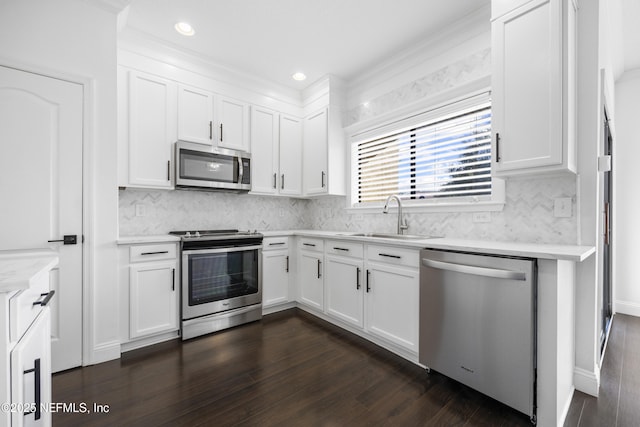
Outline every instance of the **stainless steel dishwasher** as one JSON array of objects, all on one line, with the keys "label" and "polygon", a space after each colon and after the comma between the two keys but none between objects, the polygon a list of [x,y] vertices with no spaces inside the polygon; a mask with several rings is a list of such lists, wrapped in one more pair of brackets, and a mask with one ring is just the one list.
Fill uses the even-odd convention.
[{"label": "stainless steel dishwasher", "polygon": [[421,364],[456,380],[530,416],[534,424],[536,419],[536,260],[526,258],[515,258],[449,251],[421,250],[420,288],[419,360]]}]

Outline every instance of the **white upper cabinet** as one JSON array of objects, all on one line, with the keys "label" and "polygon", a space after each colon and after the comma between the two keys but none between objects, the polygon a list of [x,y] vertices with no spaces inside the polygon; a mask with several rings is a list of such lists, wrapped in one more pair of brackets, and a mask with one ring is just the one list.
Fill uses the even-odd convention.
[{"label": "white upper cabinet", "polygon": [[499,176],[567,171],[576,172],[575,136],[576,132],[576,80],[575,76],[576,34],[576,7],[573,0],[535,0],[528,2],[517,0],[494,0],[492,24],[492,90],[493,174]]},{"label": "white upper cabinet", "polygon": [[214,95],[206,91],[182,85],[178,86],[178,140],[211,145],[213,141],[214,111]]},{"label": "white upper cabinet", "polygon": [[279,127],[279,165],[280,181],[279,190],[280,194],[290,196],[301,196],[302,190],[302,120],[296,117],[280,114]]},{"label": "white upper cabinet", "polygon": [[306,117],[304,124],[304,191],[305,195],[311,195],[324,194],[328,193],[328,183],[327,179],[328,161],[327,157],[328,153],[328,109],[325,108]]},{"label": "white upper cabinet", "polygon": [[120,177],[120,186],[159,188],[173,188],[173,144],[176,139],[176,83],[156,76],[130,70],[128,76],[128,102],[126,106],[128,113],[128,132],[126,136],[126,142],[128,158],[124,161],[128,164],[126,177]]},{"label": "white upper cabinet", "polygon": [[277,194],[278,156],[278,117],[277,113],[271,110],[253,106],[251,110],[251,143],[252,161],[251,165],[252,193],[269,194]]},{"label": "white upper cabinet", "polygon": [[346,175],[345,171],[346,151],[344,132],[342,124],[342,109],[344,104],[343,85],[338,79],[329,76],[315,84],[303,93],[305,116],[303,128],[303,192],[304,196],[346,195]]},{"label": "white upper cabinet", "polygon": [[216,129],[214,133],[216,136],[216,144],[221,147],[248,152],[250,151],[249,142],[249,106],[247,103],[230,98],[221,96],[216,96],[216,108],[215,113],[217,118],[216,123]]},{"label": "white upper cabinet", "polygon": [[300,196],[302,191],[302,179],[301,175],[302,165],[302,123],[300,119],[282,114],[262,107],[251,106],[251,150],[253,159],[251,168],[252,176],[252,193],[261,194]]}]

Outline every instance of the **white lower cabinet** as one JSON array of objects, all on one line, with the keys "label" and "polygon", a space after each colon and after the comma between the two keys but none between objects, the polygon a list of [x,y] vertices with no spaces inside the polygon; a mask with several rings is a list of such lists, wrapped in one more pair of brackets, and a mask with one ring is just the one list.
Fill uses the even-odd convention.
[{"label": "white lower cabinet", "polygon": [[[325,240],[324,313],[329,317],[363,331],[365,337],[390,344],[395,348],[402,348],[412,354],[418,353],[419,303],[419,250],[399,247]],[[302,279],[298,284],[302,290],[309,284]],[[308,270],[314,265],[309,261]]]},{"label": "white lower cabinet", "polygon": [[50,313],[49,309],[45,308],[16,345],[11,353],[11,403],[16,409],[11,412],[11,426],[51,426],[51,412],[42,407],[51,401],[51,378]]},{"label": "white lower cabinet", "polygon": [[270,237],[264,239],[263,243],[262,260],[262,299],[263,309],[290,302],[289,282],[290,272],[290,258],[287,237]]},{"label": "white lower cabinet", "polygon": [[374,263],[368,263],[366,271],[366,319],[365,324],[367,332],[417,353],[418,349],[419,303],[419,269]]},{"label": "white lower cabinet", "polygon": [[363,273],[364,267],[362,244],[355,244],[351,242],[326,241],[325,296],[325,313],[349,324],[360,328],[364,327]]},{"label": "white lower cabinet", "polygon": [[178,328],[178,296],[179,290],[176,284],[176,260],[153,263],[143,263],[132,265],[130,269],[130,338],[137,338],[161,332],[171,331]]},{"label": "white lower cabinet", "polygon": [[177,337],[179,333],[179,322],[180,278],[177,255],[177,243],[144,244],[122,245],[119,249],[119,281],[121,300],[121,341],[123,351]]},{"label": "white lower cabinet", "polygon": [[323,239],[318,239],[303,238],[299,240],[298,261],[298,274],[297,278],[298,292],[298,302],[306,305],[312,308],[322,311],[324,307],[324,289],[323,266],[324,259],[323,250]]}]

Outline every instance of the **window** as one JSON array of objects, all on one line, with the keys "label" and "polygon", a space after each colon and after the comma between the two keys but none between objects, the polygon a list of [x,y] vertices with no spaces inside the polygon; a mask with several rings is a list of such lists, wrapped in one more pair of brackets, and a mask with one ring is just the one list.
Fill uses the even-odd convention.
[{"label": "window", "polygon": [[391,194],[396,194],[404,201],[421,205],[437,202],[467,202],[492,201],[491,154],[491,107],[488,93],[474,98],[472,102],[468,100],[417,116],[414,124],[398,130],[384,132],[366,132],[366,138],[352,142],[352,206],[364,207],[368,204],[381,203]]}]

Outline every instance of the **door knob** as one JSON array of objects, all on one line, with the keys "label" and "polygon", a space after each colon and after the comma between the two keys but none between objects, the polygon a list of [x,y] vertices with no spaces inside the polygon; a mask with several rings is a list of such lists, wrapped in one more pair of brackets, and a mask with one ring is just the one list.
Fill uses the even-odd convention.
[{"label": "door knob", "polygon": [[54,242],[63,242],[64,245],[73,245],[77,244],[77,235],[65,235],[64,234],[63,239],[55,240],[49,240],[47,241],[51,243]]}]

